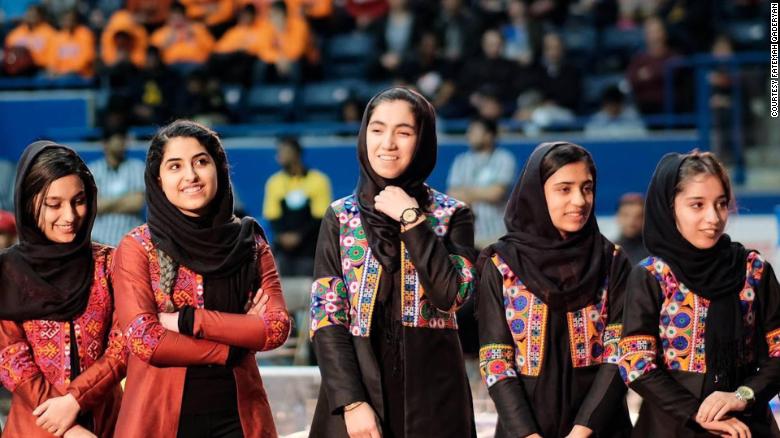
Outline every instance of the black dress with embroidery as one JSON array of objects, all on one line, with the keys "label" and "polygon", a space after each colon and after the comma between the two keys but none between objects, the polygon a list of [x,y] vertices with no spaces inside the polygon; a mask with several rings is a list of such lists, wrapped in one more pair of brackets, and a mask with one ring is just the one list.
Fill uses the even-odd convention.
[{"label": "black dress with embroidery", "polygon": [[735,324],[729,321],[715,321],[707,315],[708,301],[678,282],[668,265],[658,258],[647,258],[634,268],[629,278],[620,363],[622,377],[630,387],[645,398],[632,436],[641,437],[711,437],[694,420],[702,401],[714,391],[734,391],[738,386],[746,385],[754,391],[757,400],[746,412],[735,415],[749,426],[754,437],[779,437],[780,433],[768,406],[769,400],[780,392],[780,287],[771,266],[754,251],[747,254],[745,284],[740,294],[744,338],[748,361],[740,367],[738,380],[728,383],[715,378],[714,372],[707,368],[707,356],[712,353],[705,341],[706,326]]},{"label": "black dress with embroidery", "polygon": [[[485,264],[480,280],[477,308],[480,337],[480,368],[485,382],[498,411],[497,438],[522,437],[536,433],[544,437],[562,437],[567,435],[575,425],[583,425],[593,430],[597,437],[627,437],[632,429],[625,400],[626,389],[620,378],[616,364],[607,362],[575,367],[572,356],[569,317],[565,309],[555,310],[547,307],[530,293],[523,295],[505,291],[505,277],[492,260]],[[619,334],[626,280],[630,267],[624,253],[617,251],[611,266],[606,294],[607,308],[603,316],[603,322],[597,322],[601,338],[607,329]],[[532,305],[530,301],[534,302],[538,309],[545,308],[547,312],[536,327],[531,316],[525,320],[514,317],[520,310]],[[610,352],[600,350],[604,345],[587,347],[588,353],[603,357],[610,356],[612,362],[616,361],[617,337],[608,342],[611,346]],[[541,362],[532,371],[529,364],[535,355],[541,356]],[[538,341],[538,347],[528,345],[532,336]],[[516,342],[526,342],[526,349],[520,350]],[[517,288],[517,282],[506,286]],[[505,265],[500,269],[511,269]]]},{"label": "black dress with embroidery", "polygon": [[[347,436],[342,407],[357,401],[367,401],[378,415],[383,437],[405,438],[428,437],[467,438],[476,437],[471,396],[457,330],[437,328],[409,327],[401,324],[401,272],[384,272],[380,278],[372,314],[370,336],[354,336],[346,326],[335,325],[319,328],[314,332],[312,341],[322,375],[322,383],[309,437],[336,438]],[[450,307],[458,290],[457,271],[449,257],[457,253],[473,262],[476,254],[473,248],[473,216],[468,208],[460,208],[451,217],[447,234],[441,239],[426,222],[400,234],[428,298],[442,310]],[[315,260],[315,278],[341,278],[343,274],[340,250],[340,221],[331,207],[324,217],[319,235]]]}]

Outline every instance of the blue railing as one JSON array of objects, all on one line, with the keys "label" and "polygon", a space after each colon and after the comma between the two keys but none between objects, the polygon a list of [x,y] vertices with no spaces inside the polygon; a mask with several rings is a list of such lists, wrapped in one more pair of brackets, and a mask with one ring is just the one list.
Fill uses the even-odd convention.
[{"label": "blue railing", "polygon": [[[664,98],[665,112],[670,120],[674,119],[675,90],[674,75],[681,68],[692,68],[695,87],[695,103],[696,125],[699,135],[701,148],[706,150],[710,149],[710,132],[712,128],[712,114],[709,102],[711,95],[711,87],[707,76],[714,68],[727,68],[730,76],[737,78],[741,77],[740,70],[744,65],[760,65],[769,63],[769,52],[745,52],[726,57],[718,57],[708,54],[699,54],[673,60],[668,62],[665,67],[665,83]],[[743,153],[742,105],[743,93],[743,84],[741,80],[735,80],[731,88],[731,120],[730,139],[731,151],[734,162],[733,178],[736,184],[743,184],[745,180],[745,165]]]}]

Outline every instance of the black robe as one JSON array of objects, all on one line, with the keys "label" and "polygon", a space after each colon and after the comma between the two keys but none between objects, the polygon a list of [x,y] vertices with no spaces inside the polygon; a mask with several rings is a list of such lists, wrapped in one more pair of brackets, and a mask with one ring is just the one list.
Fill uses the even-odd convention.
[{"label": "black robe", "polygon": [[[498,381],[488,389],[497,409],[499,417],[495,438],[523,437],[537,432],[545,438],[566,436],[575,424],[584,425],[594,430],[594,437],[627,437],[630,433],[631,425],[625,400],[626,389],[615,364],[606,363],[592,366],[575,368],[572,363],[566,311],[548,308],[544,352],[540,372],[537,377],[520,375]],[[493,262],[486,262],[480,280],[477,308],[479,319],[480,345],[497,344],[515,345],[506,317],[507,310],[504,303],[503,278]],[[625,256],[619,251],[610,266],[608,289],[608,324],[619,324],[622,320],[625,291],[625,280],[631,267]]]},{"label": "black robe", "polygon": [[[455,438],[476,436],[471,395],[457,330],[405,327],[400,324],[400,272],[392,273],[386,272],[380,278],[370,337],[354,337],[345,327],[336,325],[320,328],[314,333],[313,344],[322,375],[322,383],[309,437],[335,438],[347,436],[342,407],[357,401],[368,401],[380,419],[383,437],[405,438],[430,437]],[[457,274],[448,255],[457,254],[474,261],[473,240],[473,216],[469,209],[462,208],[452,216],[448,232],[443,239],[438,238],[426,221],[401,234],[423,286],[432,303],[441,302],[456,295],[458,287]],[[339,220],[330,208],[324,217],[318,239],[314,278],[342,277],[339,238]]]},{"label": "black robe", "polygon": [[[705,383],[712,380],[711,371],[699,373],[671,370],[664,366],[662,346],[658,344],[657,368],[637,378],[628,386],[644,398],[632,437],[699,437],[710,436],[694,420],[701,403],[713,390]],[[756,331],[753,335],[756,362],[747,378],[735,385],[747,385],[754,390],[756,401],[747,411],[736,416],[750,428],[754,437],[780,437],[780,433],[767,404],[780,390],[780,357],[769,358],[766,333],[780,328],[780,287],[770,264],[765,262],[762,279],[755,291],[756,321]],[[634,267],[628,281],[628,290],[624,316],[624,337],[636,335],[657,335],[663,295],[658,280],[642,265]],[[704,326],[716,324],[726,325],[730,322],[712,320],[709,313]],[[709,346],[705,344],[705,357],[709,352]]]}]

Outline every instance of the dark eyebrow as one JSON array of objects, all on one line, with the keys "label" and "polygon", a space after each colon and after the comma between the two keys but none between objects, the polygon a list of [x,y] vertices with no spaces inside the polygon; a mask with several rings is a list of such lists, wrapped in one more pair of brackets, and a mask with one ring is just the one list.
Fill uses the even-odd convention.
[{"label": "dark eyebrow", "polygon": [[[46,196],[43,201],[62,201],[63,199],[62,197],[56,196]],[[84,190],[82,190],[75,195],[70,199],[76,198],[80,196],[82,196],[86,194]]]},{"label": "dark eyebrow", "polygon": [[165,159],[165,163],[167,163],[173,161],[182,161],[182,159],[177,157],[173,157],[166,160]]},{"label": "dark eyebrow", "polygon": [[[414,130],[416,129],[415,126],[407,123],[401,123],[396,126],[397,128],[404,127]],[[370,122],[369,125],[376,124],[378,124],[383,126],[387,126],[387,124],[381,121],[377,120]]]},{"label": "dark eyebrow", "polygon": [[207,156],[205,157],[210,158],[210,156],[209,154],[205,152],[201,152],[192,157],[192,159],[199,158],[202,156]]}]

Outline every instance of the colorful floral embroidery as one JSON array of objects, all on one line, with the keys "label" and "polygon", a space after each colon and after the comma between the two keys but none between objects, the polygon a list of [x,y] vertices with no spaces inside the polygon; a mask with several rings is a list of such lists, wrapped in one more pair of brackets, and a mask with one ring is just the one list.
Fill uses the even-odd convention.
[{"label": "colorful floral embroidery", "polygon": [[165,331],[164,327],[158,322],[156,316],[145,314],[137,317],[128,327],[125,335],[130,351],[139,358],[145,361],[149,361],[158,345]]},{"label": "colorful floral embroidery", "polygon": [[290,330],[289,316],[286,311],[269,311],[264,314],[263,318],[265,325],[266,340],[262,351],[272,350],[282,345],[288,338]]},{"label": "colorful floral embroidery", "polygon": [[310,314],[311,318],[310,332],[310,336],[313,336],[314,332],[319,329],[331,325],[340,325],[346,328],[350,327],[348,318],[349,306],[348,297],[345,285],[342,279],[337,277],[326,277],[315,280],[312,285]]},{"label": "colorful floral embroidery", "polygon": [[780,358],[780,328],[778,328],[769,332],[766,336],[766,340],[769,348],[769,357]]},{"label": "colorful floral embroidery", "polygon": [[602,357],[602,363],[618,364],[620,353],[619,348],[619,344],[622,334],[622,324],[616,323],[618,324],[610,324],[605,328],[603,336],[603,343],[604,349]]},{"label": "colorful floral embroidery", "polygon": [[477,271],[474,265],[466,258],[458,255],[449,255],[458,273],[459,290],[452,310],[458,310],[468,299],[473,294],[475,287],[475,280],[477,275]]},{"label": "colorful floral embroidery", "polygon": [[656,362],[657,348],[656,339],[652,336],[638,335],[640,336],[629,336],[620,340],[619,344],[620,358],[618,363],[620,373],[625,383],[629,384],[643,375],[657,368]]},{"label": "colorful floral embroidery", "polygon": [[129,349],[124,336],[120,330],[116,329],[112,329],[109,334],[108,341],[108,345],[105,352],[105,355],[126,362],[129,355]]},{"label": "colorful floral embroidery", "polygon": [[755,350],[756,314],[754,307],[755,299],[755,290],[758,289],[764,270],[764,260],[758,252],[753,251],[748,254],[746,265],[746,279],[744,288],[740,293],[740,301],[744,327],[746,351],[751,354],[746,360],[751,361],[755,359],[753,356]]},{"label": "colorful floral embroidery", "polygon": [[546,334],[548,309],[544,303],[529,291],[526,287],[515,275],[504,261],[495,253],[491,259],[503,277],[504,303],[506,314],[506,319],[515,344],[516,362],[520,374],[528,376],[538,376],[540,372],[544,355],[544,345]]},{"label": "colorful floral embroidery", "polygon": [[518,376],[514,366],[514,360],[515,354],[514,349],[511,345],[503,344],[488,344],[481,347],[479,353],[479,358],[480,372],[484,382],[488,388],[500,381],[509,378],[514,378]]},{"label": "colorful floral embroidery", "polygon": [[75,347],[79,355],[81,371],[91,366],[103,355],[106,349],[107,332],[111,329],[113,310],[113,302],[109,285],[109,268],[111,264],[112,248],[94,243],[92,249],[95,266],[93,280],[89,298],[85,310],[72,321],[76,340],[71,339],[70,322],[39,320],[24,321],[22,325],[34,363],[50,383],[63,391],[70,382],[71,350]]},{"label": "colorful floral embroidery", "polygon": [[[343,278],[349,300],[349,326],[353,336],[369,337],[372,314],[382,271],[381,265],[373,255],[366,239],[366,234],[361,222],[359,211],[354,195],[336,201],[331,205],[340,223],[340,250]],[[443,312],[433,306],[428,300],[404,245],[402,245],[402,288],[401,313],[403,325],[413,327],[446,328],[453,329],[457,328],[454,309],[449,312]],[[438,236],[444,236],[448,229],[450,218],[458,208],[462,208],[465,204],[436,191],[430,190],[432,202],[429,208],[428,222]],[[473,267],[466,259],[452,259],[460,273],[460,286],[455,305],[460,306],[473,290],[475,274]]]},{"label": "colorful floral embroidery", "polygon": [[33,360],[29,346],[21,341],[10,345],[0,351],[0,383],[9,390],[13,392],[16,388],[27,380],[40,374],[40,369]]},{"label": "colorful floral embroidery", "polygon": [[598,301],[584,308],[571,312],[567,312],[568,330],[572,363],[574,367],[584,367],[602,363],[602,357],[604,352],[603,333],[608,321],[607,302],[608,297],[606,281]]},{"label": "colorful floral embroidery", "polygon": [[[404,243],[402,241],[402,257],[401,261],[402,271],[402,297],[401,310],[402,324],[411,327],[424,327],[444,329],[457,329],[457,324],[454,312],[460,305],[457,298],[449,312],[443,311],[433,306],[425,296],[423,287],[420,282],[416,271],[412,263]],[[464,283],[465,277],[463,272],[459,272],[459,293],[464,289],[473,288],[473,273],[469,271],[468,275],[472,275],[468,283]],[[459,256],[451,256],[451,258],[458,257],[470,265],[470,262]],[[469,292],[465,289],[464,294]]]},{"label": "colorful floral embroidery", "polygon": [[[676,279],[669,266],[659,258],[649,257],[640,263],[654,276],[660,285],[662,293],[661,299],[662,303],[659,322],[659,336],[665,364],[669,369],[700,373],[706,373],[705,335],[706,331],[706,319],[709,304],[708,300],[695,294]],[[746,264],[746,279],[743,289],[740,293],[740,305],[742,313],[745,337],[746,351],[752,351],[753,337],[755,330],[755,311],[754,307],[755,291],[758,286],[763,270],[763,261],[758,253],[752,251],[748,256]]]}]

